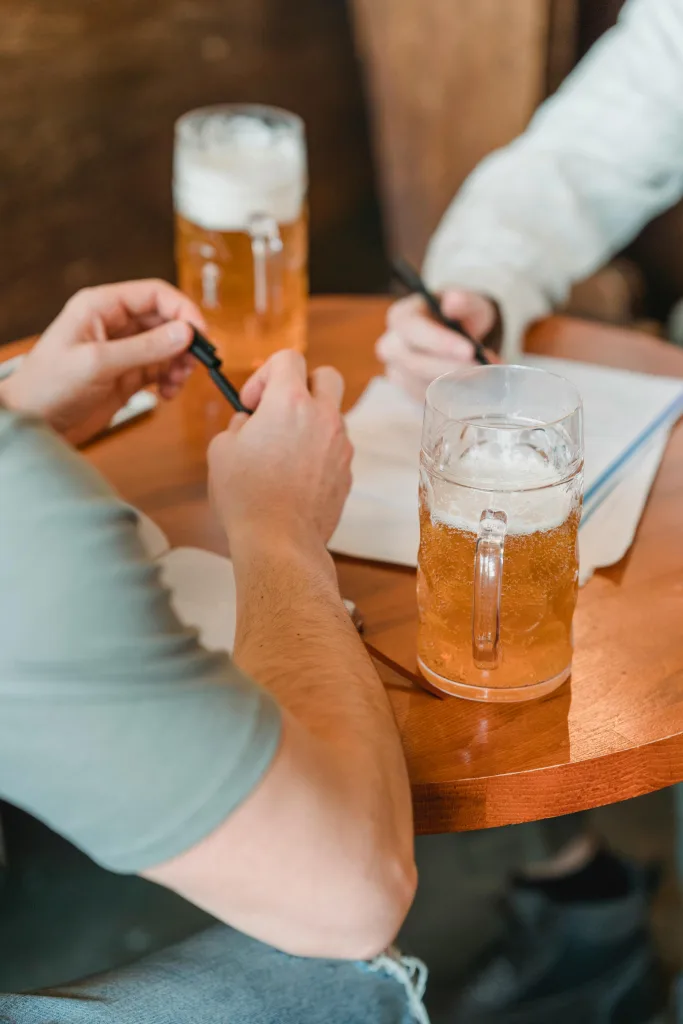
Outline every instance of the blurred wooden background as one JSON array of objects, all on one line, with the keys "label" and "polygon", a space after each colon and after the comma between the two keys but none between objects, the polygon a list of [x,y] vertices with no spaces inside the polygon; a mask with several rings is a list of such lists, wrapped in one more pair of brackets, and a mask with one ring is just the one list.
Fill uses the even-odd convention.
[{"label": "blurred wooden background", "polygon": [[[141,275],[173,276],[171,190],[172,125],[179,113],[203,104],[246,100],[277,104],[301,113],[307,123],[311,173],[312,287],[318,291],[377,291],[389,284],[383,244],[419,260],[429,236],[451,196],[480,158],[521,131],[539,102],[554,89],[591,42],[614,21],[622,0],[301,0],[293,5],[283,0],[156,0],[97,3],[89,0],[0,0],[3,31],[0,41],[0,342],[41,328],[75,289],[87,284]],[[683,207],[658,219],[628,253],[629,265],[618,264],[599,285],[577,290],[576,309],[622,319],[645,289],[647,313],[663,317],[672,301],[683,293]]]},{"label": "blurred wooden background", "polygon": [[87,0],[0,0],[0,231],[0,342],[41,328],[73,290],[87,284],[145,275],[172,277],[171,157],[173,120],[188,109],[209,103],[247,101],[273,103],[301,113],[308,125],[311,180],[312,282],[316,289],[379,290],[386,281],[367,133],[364,103],[345,0],[250,0],[246,3],[217,0],[118,0],[112,4]]},{"label": "blurred wooden background", "polygon": [[474,166],[492,150],[510,141],[523,130],[535,109],[574,64],[578,0],[514,0],[514,4],[491,0],[353,0],[356,28],[370,103],[388,244],[417,264],[422,258],[428,239],[452,196]]}]

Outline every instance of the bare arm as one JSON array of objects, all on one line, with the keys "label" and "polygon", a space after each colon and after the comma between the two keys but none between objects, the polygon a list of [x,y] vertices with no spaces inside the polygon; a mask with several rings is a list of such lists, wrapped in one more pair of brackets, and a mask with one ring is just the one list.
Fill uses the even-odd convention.
[{"label": "bare arm", "polygon": [[[230,536],[238,590],[238,616],[235,661],[274,695],[284,710],[283,738],[277,758],[263,782],[223,825],[195,848],[146,873],[237,927],[295,954],[359,958],[373,955],[393,940],[413,897],[415,883],[410,792],[402,749],[386,694],[340,600],[334,567],[324,545],[345,495],[346,484],[334,484],[334,496],[327,493],[342,464],[348,474],[348,442],[326,391],[339,389],[338,381],[322,378],[317,399],[306,396],[304,363],[288,352],[280,355],[279,380],[269,382],[274,396],[264,393],[263,408],[244,429],[220,436],[211,453],[214,499]],[[244,503],[244,489],[237,498],[231,486],[261,454],[260,481]],[[276,470],[271,460],[282,458],[291,466],[305,437],[307,470],[298,478]],[[260,415],[282,419],[285,430],[271,433],[264,447],[256,422]],[[298,395],[281,397],[280,390],[294,375]],[[334,452],[331,458],[318,457],[323,450]],[[275,450],[284,438],[287,451]]]},{"label": "bare arm", "polygon": [[[351,452],[339,409],[344,384],[333,369],[314,370],[309,392],[304,359],[286,351],[273,358],[244,390],[253,418],[237,417],[209,449],[210,479],[215,505],[231,541],[238,588],[237,663],[274,695],[281,709],[225,660],[202,650],[178,622],[140,549],[130,513],[53,433],[5,412],[0,417],[2,493],[12,498],[4,509],[2,563],[9,603],[0,619],[1,763],[2,795],[42,818],[110,868],[141,873],[181,893],[228,923],[295,954],[356,958],[371,956],[394,939],[415,889],[410,792],[398,735],[383,689],[344,611],[326,544],[338,520],[350,483]],[[170,396],[187,376],[182,354],[189,338],[174,339],[158,322],[193,313],[180,293],[158,282],[133,282],[80,294],[50,328],[0,400],[43,416],[70,435],[89,436],[94,418],[106,424],[112,401],[151,378]],[[51,585],[33,584],[37,564]]]}]

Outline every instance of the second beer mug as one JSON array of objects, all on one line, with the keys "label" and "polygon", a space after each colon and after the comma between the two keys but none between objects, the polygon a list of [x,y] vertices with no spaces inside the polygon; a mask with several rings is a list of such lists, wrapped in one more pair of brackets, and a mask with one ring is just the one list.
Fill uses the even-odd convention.
[{"label": "second beer mug", "polygon": [[305,350],[307,281],[306,153],[303,122],[295,115],[272,108],[248,105],[211,107],[190,112],[177,122],[174,167],[174,199],[176,215],[176,254],[180,288],[201,307],[227,370],[253,370],[279,348]]},{"label": "second beer mug", "polygon": [[535,368],[491,366],[446,375],[431,383],[426,398],[420,473],[420,543],[418,577],[419,630],[418,649],[420,670],[430,686],[443,693],[487,701],[517,701],[549,693],[570,675],[572,655],[572,621],[578,590],[577,540],[583,489],[582,404],[577,390],[567,380]]}]

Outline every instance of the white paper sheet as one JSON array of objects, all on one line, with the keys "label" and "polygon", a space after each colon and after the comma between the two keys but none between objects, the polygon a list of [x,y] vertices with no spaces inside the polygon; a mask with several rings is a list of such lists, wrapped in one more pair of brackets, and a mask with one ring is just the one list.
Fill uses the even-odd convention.
[{"label": "white paper sheet", "polygon": [[232,564],[229,559],[202,549],[186,547],[171,550],[167,537],[155,522],[138,510],[138,533],[149,558],[160,566],[162,582],[170,589],[173,608],[183,623],[198,630],[201,642],[208,650],[222,650],[231,652],[234,644],[236,617],[236,589]]},{"label": "white paper sheet", "polygon": [[168,539],[161,528],[150,518],[140,511],[135,509],[138,519],[138,535],[150,560],[154,561],[170,550],[170,545]]},{"label": "white paper sheet", "polygon": [[[419,539],[417,492],[422,408],[384,378],[375,378],[347,418],[348,429],[356,450],[353,466],[354,484],[344,514],[331,542],[331,551],[352,556],[415,566]],[[563,375],[576,385],[583,397],[585,416],[585,478],[587,490],[612,462],[683,390],[683,381],[541,357],[527,357],[526,363]],[[622,558],[631,544],[668,438],[670,426],[658,432],[649,445],[628,464],[616,485],[592,512],[580,530],[581,583],[585,582],[596,568],[612,564]]]},{"label": "white paper sheet", "polygon": [[182,622],[197,629],[202,643],[209,650],[231,651],[234,645],[236,621],[236,591],[232,564],[229,559],[210,552],[194,548],[177,548],[162,555],[158,562],[161,568],[162,580],[171,592],[171,600],[175,611]]}]

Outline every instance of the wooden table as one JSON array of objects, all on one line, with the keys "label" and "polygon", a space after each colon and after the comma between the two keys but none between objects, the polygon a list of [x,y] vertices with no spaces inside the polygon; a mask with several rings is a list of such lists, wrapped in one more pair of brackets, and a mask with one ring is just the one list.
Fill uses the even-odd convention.
[{"label": "wooden table", "polygon": [[[675,430],[631,550],[620,564],[599,572],[581,592],[575,619],[576,648],[572,681],[547,698],[519,705],[487,705],[455,699],[441,700],[416,687],[415,571],[345,558],[337,559],[342,592],[357,602],[366,620],[366,639],[391,698],[404,743],[413,789],[418,833],[477,829],[558,815],[643,794],[683,780],[683,428]],[[182,398],[159,409],[154,415],[90,446],[87,454],[122,494],[158,522],[174,545],[195,545],[224,553],[226,544],[207,504],[205,454],[208,441],[228,421],[227,407],[203,373],[197,372]],[[376,298],[322,298],[311,301],[310,359],[314,364],[331,363],[340,368],[348,381],[347,403],[354,402],[377,367],[372,344],[381,331],[387,300]],[[683,377],[683,353],[645,335],[564,318],[551,318],[532,330],[527,348],[537,352]]]}]

